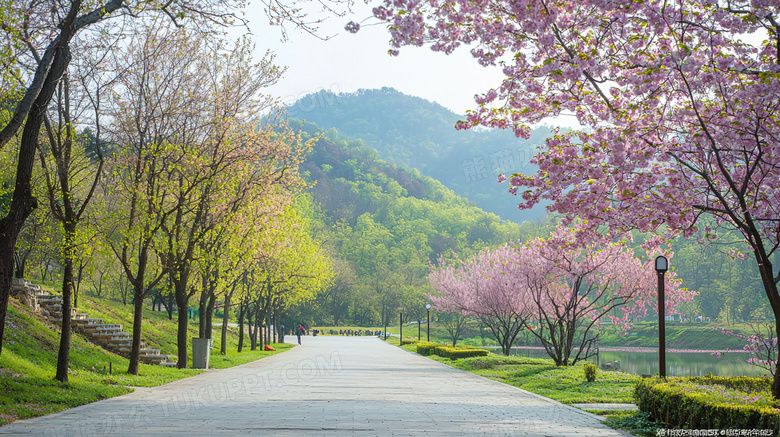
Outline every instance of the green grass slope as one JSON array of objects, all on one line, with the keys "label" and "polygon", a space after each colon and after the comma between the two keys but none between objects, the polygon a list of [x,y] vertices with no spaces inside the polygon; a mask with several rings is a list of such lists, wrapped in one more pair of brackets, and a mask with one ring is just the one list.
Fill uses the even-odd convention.
[{"label": "green grass slope", "polygon": [[[723,326],[712,323],[667,323],[665,328],[666,338],[666,347],[672,349],[707,350],[740,350],[745,346],[746,341],[733,336],[724,334],[717,328],[722,327],[741,334],[748,335],[754,333],[746,323],[734,326]],[[623,334],[616,329],[606,329],[599,341],[599,346],[644,347],[658,346],[658,322],[643,322],[637,324],[630,330]]]},{"label": "green grass slope", "polygon": [[[59,331],[12,298],[9,305],[3,348],[0,358],[0,425],[14,421],[43,415],[103,399],[127,393],[137,386],[155,386],[201,373],[198,369],[179,369],[141,364],[139,376],[126,374],[130,360],[107,351],[77,333],[72,338],[69,383],[63,384],[54,380],[59,342]],[[167,312],[145,311],[143,338],[147,346],[161,349],[163,354],[176,354],[176,320],[168,320]],[[251,362],[269,355],[287,350],[293,346],[274,344],[277,352],[253,351],[247,346],[242,353],[236,352],[238,337],[237,328],[229,329],[227,355],[219,355],[220,341],[219,330],[215,327],[214,344],[209,367],[219,369]],[[79,311],[87,313],[93,318],[102,318],[105,322],[121,324],[127,331],[132,325],[132,307],[106,299],[96,300],[81,297]],[[188,337],[197,337],[197,320],[192,320]]]}]

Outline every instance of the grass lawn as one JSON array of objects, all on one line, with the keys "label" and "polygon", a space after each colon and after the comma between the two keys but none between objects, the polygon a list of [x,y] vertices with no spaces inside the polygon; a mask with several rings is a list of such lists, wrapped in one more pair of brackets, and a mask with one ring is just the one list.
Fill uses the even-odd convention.
[{"label": "grass lawn", "polygon": [[[54,380],[60,332],[11,298],[9,304],[3,348],[0,358],[0,425],[14,421],[43,415],[130,392],[133,387],[156,386],[201,373],[200,369],[180,369],[141,364],[138,376],[126,374],[130,360],[107,351],[80,335],[72,335],[69,382],[64,384]],[[238,329],[228,329],[227,355],[219,355],[220,335],[219,327],[214,327],[214,347],[210,359],[210,368],[221,369],[252,362],[263,357],[288,350],[292,344],[273,344],[277,352],[249,350],[249,338],[245,338],[245,347],[241,354],[237,352]],[[147,346],[161,349],[163,354],[176,355],[176,317],[170,321],[165,312],[150,311],[145,310],[142,337]],[[132,306],[105,299],[91,299],[82,296],[79,300],[79,312],[88,313],[91,318],[101,318],[106,322],[121,324],[127,332],[132,326]],[[188,338],[197,337],[197,320],[191,320]],[[191,358],[191,345],[187,347]]]},{"label": "grass lawn", "polygon": [[[492,355],[455,360],[432,355],[430,358],[460,369],[533,392],[566,404],[581,403],[633,403],[633,389],[638,377],[629,373],[599,371],[595,382],[586,382],[582,365],[563,367],[555,367],[553,360]],[[414,351],[415,347],[403,346],[407,350]]]},{"label": "grass lawn", "polygon": [[[427,357],[459,369],[460,369],[498,381],[556,400],[565,404],[594,403],[634,403],[633,393],[635,382],[640,378],[630,373],[598,371],[595,382],[586,382],[582,364],[566,367],[556,367],[551,359],[543,359],[516,357],[512,356],[508,357],[491,354],[485,357],[476,357],[454,360],[433,355]],[[585,408],[584,410],[607,418],[606,424],[614,428],[624,429],[640,436],[654,436],[660,424],[650,421],[646,413],[620,410],[598,410]],[[403,345],[402,349],[416,353],[416,345]],[[398,346],[399,342],[397,338],[389,338],[388,343]]]}]

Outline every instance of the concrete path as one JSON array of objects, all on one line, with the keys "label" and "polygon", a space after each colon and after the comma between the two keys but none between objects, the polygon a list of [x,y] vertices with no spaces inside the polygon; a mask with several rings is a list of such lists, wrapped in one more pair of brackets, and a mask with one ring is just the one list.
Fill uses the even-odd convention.
[{"label": "concrete path", "polygon": [[270,436],[611,436],[627,435],[603,426],[597,417],[525,391],[458,370],[387,344],[375,338],[312,337],[305,336],[301,347],[245,365],[225,370],[209,370],[200,375],[154,388],[140,388],[133,393],[61,412],[0,427],[0,435],[85,436],[226,436],[247,435]]}]

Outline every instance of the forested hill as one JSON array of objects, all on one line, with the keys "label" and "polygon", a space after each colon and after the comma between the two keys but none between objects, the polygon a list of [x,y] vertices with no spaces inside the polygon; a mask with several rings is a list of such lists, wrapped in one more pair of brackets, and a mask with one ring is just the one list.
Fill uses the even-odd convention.
[{"label": "forested hill", "polygon": [[292,120],[290,124],[303,132],[304,139],[319,137],[300,169],[314,185],[311,189],[313,200],[320,206],[323,213],[331,223],[343,222],[351,226],[357,224],[361,216],[369,216],[382,226],[391,227],[401,221],[417,221],[433,227],[429,229],[422,227],[417,231],[429,234],[419,243],[424,244],[443,238],[449,242],[437,244],[428,255],[433,262],[443,250],[469,251],[468,247],[477,250],[520,238],[520,228],[536,229],[539,225],[518,226],[480,208],[470,201],[458,195],[435,179],[424,175],[416,169],[399,166],[382,160],[375,149],[367,146],[364,141],[343,135],[334,128],[322,132],[314,123]]},{"label": "forested hill", "polygon": [[533,237],[544,228],[530,222],[520,225],[502,220],[494,214],[483,211],[430,177],[423,176],[415,169],[402,168],[379,159],[377,151],[359,140],[340,135],[334,128],[322,133],[314,124],[291,121],[290,125],[301,130],[304,138],[319,138],[301,168],[308,180],[316,183],[311,189],[316,237],[327,246],[335,269],[334,285],[326,290],[313,304],[311,317],[319,323],[338,323],[348,316],[355,323],[374,323],[387,320],[400,305],[413,311],[424,309],[424,294],[430,292],[427,279],[429,263],[436,263],[438,256],[467,255],[486,247]]},{"label": "forested hill", "polygon": [[537,207],[530,211],[517,211],[518,200],[507,193],[507,185],[495,183],[498,173],[511,174],[517,172],[532,173],[536,168],[528,163],[535,152],[535,147],[543,142],[550,132],[546,129],[536,129],[529,140],[518,139],[509,131],[468,130],[458,131],[454,126],[460,116],[438,104],[416,97],[406,95],[389,87],[376,90],[360,90],[354,93],[334,94],[328,91],[307,95],[288,108],[289,116],[316,123],[322,129],[336,128],[341,134],[364,140],[366,145],[376,149],[382,159],[405,167],[414,168],[439,181],[459,195],[467,198],[484,210],[497,214],[504,219],[519,222],[536,219],[545,215],[544,207]]}]

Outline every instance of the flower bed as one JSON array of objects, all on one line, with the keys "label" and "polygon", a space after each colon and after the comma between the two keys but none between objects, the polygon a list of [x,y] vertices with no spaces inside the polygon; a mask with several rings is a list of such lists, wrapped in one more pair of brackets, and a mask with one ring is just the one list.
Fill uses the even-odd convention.
[{"label": "flower bed", "polygon": [[640,410],[649,413],[652,419],[663,423],[670,427],[696,429],[772,429],[776,435],[780,430],[780,403],[772,398],[770,390],[771,382],[770,378],[730,378],[707,376],[708,377],[670,378],[665,381],[659,378],[650,378],[639,381],[635,389],[635,396]]}]

